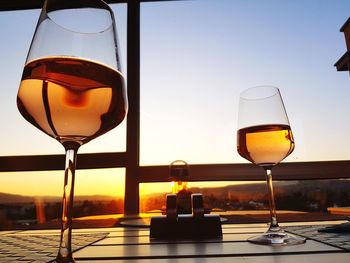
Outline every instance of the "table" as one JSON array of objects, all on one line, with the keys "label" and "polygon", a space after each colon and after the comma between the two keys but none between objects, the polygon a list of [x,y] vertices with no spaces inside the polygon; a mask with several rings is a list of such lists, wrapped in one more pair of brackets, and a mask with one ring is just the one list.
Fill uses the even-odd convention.
[{"label": "table", "polygon": [[[74,255],[78,262],[106,263],[111,262],[132,263],[130,262],[151,263],[196,263],[200,262],[209,263],[242,263],[268,263],[276,262],[291,263],[315,262],[320,263],[332,262],[337,263],[350,262],[350,233],[340,236],[336,234],[327,234],[323,240],[317,240],[312,233],[322,226],[341,222],[321,222],[313,222],[285,223],[286,229],[298,230],[302,229],[303,233],[311,233],[305,244],[292,246],[269,246],[252,244],[246,241],[247,237],[263,232],[266,228],[266,224],[223,224],[223,239],[165,241],[163,240],[149,240],[149,228],[133,227],[116,227],[110,228],[76,229],[73,233],[73,243]],[[28,230],[24,231],[0,231],[0,262],[47,262],[47,257],[56,255],[58,243],[57,239],[59,234],[57,230]],[[341,243],[343,247],[336,246]],[[333,243],[327,242],[332,239]],[[23,248],[28,249],[23,252]]]}]

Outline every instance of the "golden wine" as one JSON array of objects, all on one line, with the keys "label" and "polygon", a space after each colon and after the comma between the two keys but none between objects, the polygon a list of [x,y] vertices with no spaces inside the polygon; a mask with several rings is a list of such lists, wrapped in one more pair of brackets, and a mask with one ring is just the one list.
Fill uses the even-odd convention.
[{"label": "golden wine", "polygon": [[63,144],[72,142],[76,143],[83,144],[117,126],[125,117],[127,110],[127,102],[124,84],[124,79],[120,72],[106,66],[91,61],[68,57],[48,57],[32,61],[25,66],[17,98],[17,104],[20,112],[26,120],[50,136],[55,138]]},{"label": "golden wine", "polygon": [[289,125],[274,124],[270,125],[262,125],[249,127],[238,130],[237,135],[237,149],[239,154],[244,158],[258,165],[269,168],[277,164],[290,154],[294,149],[294,141],[291,129]]}]

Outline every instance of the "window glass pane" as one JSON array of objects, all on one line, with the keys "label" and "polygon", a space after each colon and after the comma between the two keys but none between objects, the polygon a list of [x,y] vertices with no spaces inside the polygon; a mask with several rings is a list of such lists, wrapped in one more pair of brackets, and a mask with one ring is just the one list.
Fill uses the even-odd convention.
[{"label": "window glass pane", "polygon": [[[0,137],[0,155],[26,155],[56,153],[63,153],[63,148],[54,140],[47,136],[27,122],[18,112],[16,104],[16,98],[23,68],[31,41],[40,12],[40,10],[27,10],[23,11],[16,11],[0,12],[0,34],[1,42],[0,55],[1,59],[0,64],[0,76],[1,82],[0,89],[1,93],[0,102],[1,107],[0,122],[2,123]],[[119,127],[82,147],[80,152],[107,152],[124,151],[126,148],[125,144],[126,126],[124,121]],[[122,60],[122,64],[125,74],[126,64],[126,4],[117,4],[112,6],[116,16]]]},{"label": "window glass pane", "polygon": [[[277,215],[280,222],[292,221],[303,221],[341,219],[346,219],[346,213],[338,207],[350,207],[350,194],[348,190],[350,186],[350,180],[308,180],[306,181],[274,181],[274,187]],[[219,214],[230,222],[236,223],[265,222],[269,222],[269,208],[267,196],[266,182],[262,181],[258,182],[236,183],[232,182],[188,182],[186,190],[192,193],[203,193],[205,211],[209,212]],[[145,212],[164,211],[165,207],[166,193],[171,193],[172,186],[170,181],[166,183],[143,183],[140,187],[141,198],[140,205],[140,211]]]},{"label": "window glass pane", "polygon": [[[42,228],[53,227],[59,227],[59,220],[57,220],[61,215],[64,175],[62,171],[41,171],[39,172],[6,172],[0,173],[0,229],[26,227],[29,225],[38,225]],[[85,220],[94,218],[90,216],[102,215],[121,214],[124,209],[124,200],[125,168],[112,168],[110,169],[102,169],[80,170],[76,171],[74,206],[74,218],[83,219],[76,223],[77,225],[84,224],[85,228],[90,226]],[[98,221],[95,220],[93,226],[98,226]]]},{"label": "window glass pane", "polygon": [[199,1],[179,1],[142,3],[141,11],[141,165],[158,164],[168,164],[175,159],[183,159],[190,163],[215,163],[246,162],[236,153],[236,128],[239,93],[249,87],[265,84],[274,85],[280,88],[289,117],[296,144],[295,150],[285,161],[309,161],[349,159],[350,140],[346,137],[350,130],[348,115],[350,110],[348,100],[350,94],[349,83],[349,75],[345,72],[337,72],[333,65],[346,51],[344,36],[339,30],[349,16],[350,2],[345,0],[326,1],[228,0],[215,1],[201,0]]}]

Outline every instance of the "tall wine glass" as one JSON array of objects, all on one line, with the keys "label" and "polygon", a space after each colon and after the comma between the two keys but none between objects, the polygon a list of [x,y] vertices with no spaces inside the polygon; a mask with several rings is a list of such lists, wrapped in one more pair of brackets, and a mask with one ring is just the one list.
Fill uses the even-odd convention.
[{"label": "tall wine glass", "polygon": [[244,158],[257,165],[262,167],[266,172],[266,177],[271,220],[269,228],[264,234],[250,238],[250,242],[261,244],[300,244],[305,242],[305,239],[288,234],[281,229],[277,221],[274,195],[273,190],[271,169],[289,155],[294,150],[294,140],[287,115],[279,89],[272,86],[260,86],[251,88],[241,93],[240,97],[239,106],[237,141],[237,149],[239,154]]},{"label": "tall wine glass", "polygon": [[124,79],[121,70],[115,22],[113,12],[105,2],[98,0],[46,0],[43,7],[30,48],[24,69],[17,97],[18,108],[23,117],[33,125],[62,144],[66,152],[60,244],[56,262],[74,262],[71,246],[74,182],[77,152],[80,146],[105,133],[120,124],[123,120],[127,112],[127,100]]}]

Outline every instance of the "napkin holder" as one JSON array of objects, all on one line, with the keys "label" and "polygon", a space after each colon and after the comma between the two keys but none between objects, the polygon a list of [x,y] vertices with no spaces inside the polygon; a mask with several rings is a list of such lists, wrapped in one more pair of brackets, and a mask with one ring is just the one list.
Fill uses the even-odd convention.
[{"label": "napkin holder", "polygon": [[222,230],[220,216],[216,215],[205,214],[204,212],[203,199],[202,194],[191,194],[192,214],[179,214],[177,210],[177,196],[174,194],[168,194],[166,200],[166,215],[151,217],[150,234],[150,239],[197,239],[220,238],[222,237]]}]

